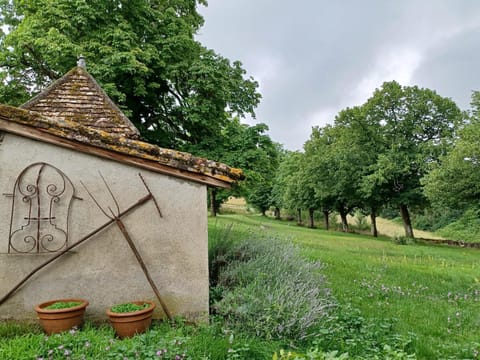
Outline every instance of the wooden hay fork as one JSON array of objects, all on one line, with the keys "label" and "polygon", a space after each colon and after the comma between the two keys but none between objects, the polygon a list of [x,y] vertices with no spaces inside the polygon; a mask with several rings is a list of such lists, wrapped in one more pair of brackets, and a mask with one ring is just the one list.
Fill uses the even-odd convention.
[{"label": "wooden hay fork", "polygon": [[0,300],[0,306],[7,300],[26,282],[34,275],[46,266],[87,240],[106,228],[113,223],[116,223],[134,254],[155,294],[161,305],[164,312],[171,321],[172,316],[161,296],[159,291],[154,282],[138,250],[128,232],[121,218],[140,206],[151,200],[153,201],[158,213],[161,218],[163,216],[156,200],[142,175],[138,174],[148,193],[147,195],[143,197],[123,211],[120,211],[118,203],[111,190],[101,173],[100,175],[113,199],[117,209],[115,214],[110,207],[107,208],[112,215],[111,216],[100,206],[98,202],[85,185],[81,182],[82,185],[98,207],[109,219],[108,221],[79,240],[53,256],[46,261],[35,268],[27,275],[5,295]]},{"label": "wooden hay fork", "polygon": [[[132,238],[128,232],[124,223],[121,218],[121,211],[118,202],[106,180],[100,172],[99,174],[112,198],[116,208],[116,212],[114,212],[110,206],[107,206],[109,213],[102,207],[94,196],[89,190],[83,182],[80,182],[86,191],[103,214],[113,222],[115,222],[131,249],[135,256],[156,296],[159,301],[164,312],[170,320],[172,320],[172,316],[161,296],[161,295],[145,263]],[[160,217],[163,217],[156,199],[153,196],[141,173],[138,174],[147,190],[151,196]]]}]

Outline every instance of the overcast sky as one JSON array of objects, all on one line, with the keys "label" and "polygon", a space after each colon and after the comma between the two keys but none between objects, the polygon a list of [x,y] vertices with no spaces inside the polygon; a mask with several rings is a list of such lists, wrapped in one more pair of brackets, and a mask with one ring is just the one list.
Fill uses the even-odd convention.
[{"label": "overcast sky", "polygon": [[480,0],[346,0],[208,0],[210,6],[199,8],[206,22],[197,37],[200,42],[231,60],[240,60],[249,75],[254,77],[260,84],[259,90],[263,98],[257,110],[257,121],[269,125],[271,138],[292,150],[300,149],[309,137],[313,126],[332,123],[336,114],[345,107],[363,104],[383,82],[395,80],[404,85],[417,85],[435,90],[442,96],[451,98],[463,109],[468,109],[472,90],[480,90]]}]

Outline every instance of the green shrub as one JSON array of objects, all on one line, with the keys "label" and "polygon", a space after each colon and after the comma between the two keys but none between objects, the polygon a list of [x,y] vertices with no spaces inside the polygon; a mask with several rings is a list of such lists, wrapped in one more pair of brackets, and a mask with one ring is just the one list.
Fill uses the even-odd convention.
[{"label": "green shrub", "polygon": [[393,360],[395,359],[400,360],[413,360],[417,357],[413,354],[408,354],[401,350],[392,349],[389,345],[385,345],[380,353],[375,355],[368,355],[365,357],[360,356],[350,357],[348,353],[343,353],[341,354],[337,351],[325,352],[316,348],[310,348],[306,353],[301,353],[281,350],[273,355],[272,360],[346,360],[350,359],[365,360],[386,360],[384,359]]},{"label": "green shrub", "polygon": [[309,262],[302,257],[298,248],[290,243],[271,238],[257,238],[239,243],[232,251],[231,261],[219,275],[218,284],[223,290],[221,299],[213,303],[213,312],[225,319],[227,326],[233,329],[256,335],[265,339],[278,339],[301,340],[313,335],[315,329],[322,322],[328,319],[334,303],[321,272],[322,265],[318,262]]},{"label": "green shrub", "polygon": [[[407,355],[413,352],[414,336],[412,333],[408,338],[395,333],[395,320],[382,318],[365,318],[358,309],[352,308],[349,304],[337,306],[333,315],[327,323],[322,324],[323,328],[318,329],[318,335],[312,342],[312,348],[318,351],[327,349],[330,351],[334,350],[341,354],[348,353],[351,359],[415,359],[415,355]],[[393,354],[399,355],[396,358]]]},{"label": "green shrub", "polygon": [[399,235],[397,235],[392,238],[392,240],[393,242],[399,245],[410,245],[415,243],[415,239],[410,237]]},{"label": "green shrub", "polygon": [[480,242],[480,209],[469,209],[456,221],[448,225],[437,231],[437,233],[443,237],[454,240],[459,240],[469,242]]},{"label": "green shrub", "polygon": [[355,211],[354,218],[355,222],[354,223],[354,228],[359,231],[366,231],[370,229],[370,225],[367,219],[367,216],[360,211],[356,210],[358,211]]},{"label": "green shrub", "polygon": [[277,354],[277,352],[273,355],[272,360],[345,360],[349,359],[348,353],[345,353],[338,355],[338,351],[334,351],[326,353],[316,348],[312,348],[305,353],[294,352],[290,351],[280,350]]},{"label": "green shrub", "polygon": [[446,208],[445,206],[440,208],[429,208],[421,210],[422,211],[412,213],[412,226],[416,229],[427,231],[434,232],[456,221],[462,216],[463,212],[462,210]]},{"label": "green shrub", "polygon": [[[217,283],[219,274],[225,266],[229,264],[232,261],[241,257],[239,245],[237,245],[240,241],[238,232],[232,231],[233,223],[225,227],[214,227],[209,230],[208,257],[209,263],[209,271],[210,287],[215,286]],[[246,233],[244,237],[248,237]]]}]

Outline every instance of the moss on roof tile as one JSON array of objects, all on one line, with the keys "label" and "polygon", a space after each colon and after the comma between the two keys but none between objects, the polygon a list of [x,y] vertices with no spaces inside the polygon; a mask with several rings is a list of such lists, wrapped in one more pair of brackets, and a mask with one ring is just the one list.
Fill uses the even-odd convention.
[{"label": "moss on roof tile", "polygon": [[227,183],[231,183],[243,179],[243,172],[239,169],[233,168],[218,162],[194,156],[188,153],[163,148],[138,140],[129,138],[119,134],[84,125],[68,119],[54,119],[46,117],[34,111],[4,105],[0,105],[0,119],[35,128],[55,136],[132,157],[147,160],[174,168],[211,177]]}]

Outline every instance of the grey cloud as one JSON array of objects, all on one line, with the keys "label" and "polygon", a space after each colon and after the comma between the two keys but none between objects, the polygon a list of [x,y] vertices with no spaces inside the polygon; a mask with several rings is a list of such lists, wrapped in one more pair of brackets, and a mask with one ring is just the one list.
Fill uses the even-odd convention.
[{"label": "grey cloud", "polygon": [[[475,0],[412,0],[396,1],[374,0],[362,1],[354,0],[332,1],[305,0],[294,2],[267,0],[209,0],[209,7],[201,11],[205,18],[205,25],[200,31],[198,39],[207,46],[232,60],[240,60],[250,75],[261,74],[264,67],[269,66],[267,58],[274,59],[279,68],[272,64],[271,70],[275,72],[261,81],[263,100],[257,110],[257,120],[269,124],[271,137],[292,149],[299,149],[310,135],[310,115],[332,109],[339,111],[349,102],[352,92],[364,78],[375,72],[382,55],[397,48],[411,48],[421,54],[422,62],[413,74],[412,83],[437,90],[442,95],[451,97],[463,106],[468,103],[471,91],[478,79],[473,74],[480,52],[474,38],[478,33],[461,33],[449,38],[448,31],[480,19],[480,8]],[[318,125],[333,121],[333,117],[329,119],[320,119]],[[382,82],[393,79],[382,79],[375,87],[380,86]],[[472,61],[460,60],[461,56]]]}]

